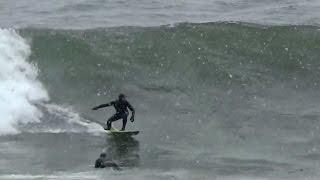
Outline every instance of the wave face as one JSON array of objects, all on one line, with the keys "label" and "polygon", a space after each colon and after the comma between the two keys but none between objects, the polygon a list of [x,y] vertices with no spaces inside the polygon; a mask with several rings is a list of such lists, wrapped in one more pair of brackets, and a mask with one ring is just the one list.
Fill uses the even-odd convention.
[{"label": "wave face", "polygon": [[[1,40],[9,50],[4,49],[1,53],[1,67],[5,67],[1,73],[2,78],[7,78],[3,85],[4,102],[21,102],[11,106],[6,103],[1,105],[7,120],[2,122],[14,132],[13,124],[22,121],[38,121],[42,111],[45,115],[54,111],[54,118],[45,118],[41,121],[53,126],[56,122],[65,132],[70,128],[61,122],[61,117],[68,119],[66,115],[56,118],[56,114],[65,111],[60,109],[44,111],[34,106],[31,102],[48,100],[47,91],[53,104],[61,104],[73,107],[75,111],[95,117],[102,121],[113,113],[109,109],[106,114],[102,112],[91,112],[90,107],[113,100],[119,92],[125,93],[137,110],[137,121],[134,126],[149,135],[149,139],[165,141],[189,139],[185,142],[205,144],[223,144],[223,146],[238,144],[245,141],[243,148],[260,148],[253,144],[263,141],[265,145],[287,141],[308,141],[316,134],[318,125],[314,120],[319,117],[317,92],[319,88],[319,49],[320,35],[317,27],[305,26],[274,26],[270,27],[248,24],[226,23],[216,23],[194,24],[185,23],[172,27],[164,26],[147,28],[137,27],[123,27],[104,29],[78,30],[24,29],[18,30],[24,40],[12,31],[2,30]],[[26,43],[24,39],[30,40],[31,51]],[[12,93],[11,88],[17,89],[17,93]],[[17,76],[13,82],[11,74]],[[263,150],[257,151],[263,154]]]},{"label": "wave face", "polygon": [[[300,125],[310,130],[309,125],[296,122],[301,117],[317,117],[316,93],[319,88],[319,48],[320,36],[319,31],[316,27],[306,26],[276,26],[270,27],[248,24],[226,23],[216,23],[194,24],[185,23],[172,27],[165,26],[148,28],[132,27],[124,27],[104,29],[75,30],[27,29],[19,30],[23,37],[32,39],[30,62],[36,64],[40,70],[39,77],[49,92],[51,98],[54,103],[71,105],[78,111],[82,113],[89,113],[102,121],[106,118],[104,113],[92,113],[89,109],[94,105],[112,100],[121,92],[125,92],[138,110],[138,114],[136,126],[152,134],[160,134],[164,139],[168,138],[199,137],[210,143],[212,136],[221,138],[221,142],[225,142],[225,137],[232,138],[239,137],[254,138],[251,133],[260,133],[271,138],[273,129],[292,127],[289,131],[278,131],[288,136],[295,133]],[[282,114],[288,114],[295,119],[290,122]],[[109,110],[107,116],[112,115]]]},{"label": "wave face", "polygon": [[[214,24],[183,24],[173,27],[138,28],[130,27],[88,30],[84,31],[48,30],[26,29],[21,32],[26,36],[32,38],[33,51],[31,60],[38,64],[43,74],[41,78],[45,81],[51,80],[60,81],[66,86],[77,85],[83,90],[93,86],[102,87],[96,82],[88,82],[89,79],[104,83],[106,79],[113,83],[129,83],[144,86],[148,82],[151,87],[173,85],[185,92],[187,88],[197,85],[225,87],[230,84],[237,85],[268,85],[268,80],[273,81],[283,80],[289,82],[293,80],[301,80],[305,78],[311,78],[307,87],[313,86],[317,81],[319,31],[316,27],[302,26],[292,26],[266,27],[255,25],[230,24],[226,23]],[[89,87],[83,87],[84,83],[91,83]]]}]

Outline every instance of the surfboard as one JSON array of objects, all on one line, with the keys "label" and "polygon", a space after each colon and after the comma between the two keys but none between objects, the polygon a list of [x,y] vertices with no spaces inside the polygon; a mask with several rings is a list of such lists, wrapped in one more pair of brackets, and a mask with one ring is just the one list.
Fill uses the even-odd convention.
[{"label": "surfboard", "polygon": [[110,135],[121,136],[133,136],[139,134],[140,131],[121,131],[113,127],[109,130],[105,130],[106,133]]},{"label": "surfboard", "polygon": [[[109,130],[104,130],[108,135],[119,136],[126,136],[128,137],[133,136],[139,134],[140,131],[121,131],[113,127]],[[83,120],[85,120],[86,123],[94,123],[98,124],[103,127],[105,126],[105,124],[86,115],[82,114],[81,116]]]}]

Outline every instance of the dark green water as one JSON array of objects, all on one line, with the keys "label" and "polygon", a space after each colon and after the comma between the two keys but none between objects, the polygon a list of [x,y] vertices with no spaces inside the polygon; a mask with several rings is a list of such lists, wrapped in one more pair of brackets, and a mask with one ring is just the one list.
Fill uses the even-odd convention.
[{"label": "dark green water", "polygon": [[[184,23],[176,26],[140,27],[123,27],[80,30],[67,30],[27,28],[17,31],[30,44],[30,53],[24,61],[37,67],[38,73],[35,77],[30,75],[29,66],[18,66],[13,72],[22,73],[22,81],[14,81],[6,76],[0,76],[14,89],[25,88],[17,84],[29,84],[40,83],[48,94],[50,101],[34,99],[35,93],[14,96],[15,103],[27,99],[43,116],[36,121],[10,121],[9,126],[17,129],[20,134],[12,135],[4,135],[0,137],[1,149],[0,171],[2,179],[26,178],[37,179],[80,179],[102,179],[107,176],[113,179],[225,179],[311,179],[318,177],[319,143],[319,105],[320,32],[316,26],[267,26],[238,23],[204,23],[200,24]],[[93,118],[102,122],[112,114],[113,110],[94,112],[89,110],[95,105],[114,100],[119,92],[124,92],[137,111],[135,124],[128,123],[128,129],[137,129],[143,131],[130,142],[108,139],[99,126],[86,123],[84,118]],[[109,170],[94,170],[92,166],[95,159],[105,150],[113,154],[115,160],[123,164],[124,170],[120,172]],[[10,47],[8,51],[0,51],[0,60],[11,65],[13,61],[8,60],[12,50],[18,47],[3,43]],[[7,123],[0,128],[4,132]],[[4,37],[0,42],[7,42]],[[8,112],[22,113],[14,110]]]}]

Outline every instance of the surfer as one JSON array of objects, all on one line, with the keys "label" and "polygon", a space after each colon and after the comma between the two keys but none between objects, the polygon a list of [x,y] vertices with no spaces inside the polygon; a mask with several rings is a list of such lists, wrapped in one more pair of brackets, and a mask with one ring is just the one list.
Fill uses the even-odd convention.
[{"label": "surfer", "polygon": [[112,125],[112,122],[122,119],[123,121],[122,127],[121,131],[124,131],[126,126],[127,120],[129,114],[128,109],[132,112],[132,114],[130,120],[132,122],[134,122],[135,111],[132,105],[126,100],[126,96],[123,94],[119,94],[118,99],[119,100],[111,101],[111,102],[106,104],[102,104],[91,109],[94,110],[98,110],[98,109],[110,106],[114,106],[116,112],[113,116],[109,118],[107,122],[107,126],[103,129],[108,130],[110,130]]},{"label": "surfer", "polygon": [[109,158],[107,157],[106,153],[101,153],[99,158],[95,161],[95,166],[93,167],[98,168],[102,168],[111,167],[116,170],[121,170],[119,166]]}]

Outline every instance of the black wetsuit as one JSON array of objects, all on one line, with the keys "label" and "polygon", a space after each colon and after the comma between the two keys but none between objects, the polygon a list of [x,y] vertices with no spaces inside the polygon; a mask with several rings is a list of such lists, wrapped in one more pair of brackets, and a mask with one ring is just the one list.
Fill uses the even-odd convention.
[{"label": "black wetsuit", "polygon": [[98,168],[102,168],[111,167],[117,170],[120,170],[120,167],[114,162],[110,159],[103,155],[99,155],[101,156],[95,161],[95,166],[93,167]]},{"label": "black wetsuit", "polygon": [[105,162],[104,158],[99,157],[95,162],[95,168],[104,168],[107,166],[103,163]]},{"label": "black wetsuit", "polygon": [[114,106],[116,112],[113,116],[108,119],[107,123],[107,127],[104,128],[107,130],[109,130],[111,127],[111,123],[120,119],[124,120],[123,121],[122,131],[123,130],[125,130],[126,125],[128,116],[129,114],[128,109],[131,111],[133,116],[134,116],[135,111],[131,104],[126,100],[116,100],[109,103],[100,105],[94,108],[94,110],[101,108],[110,106]]}]

